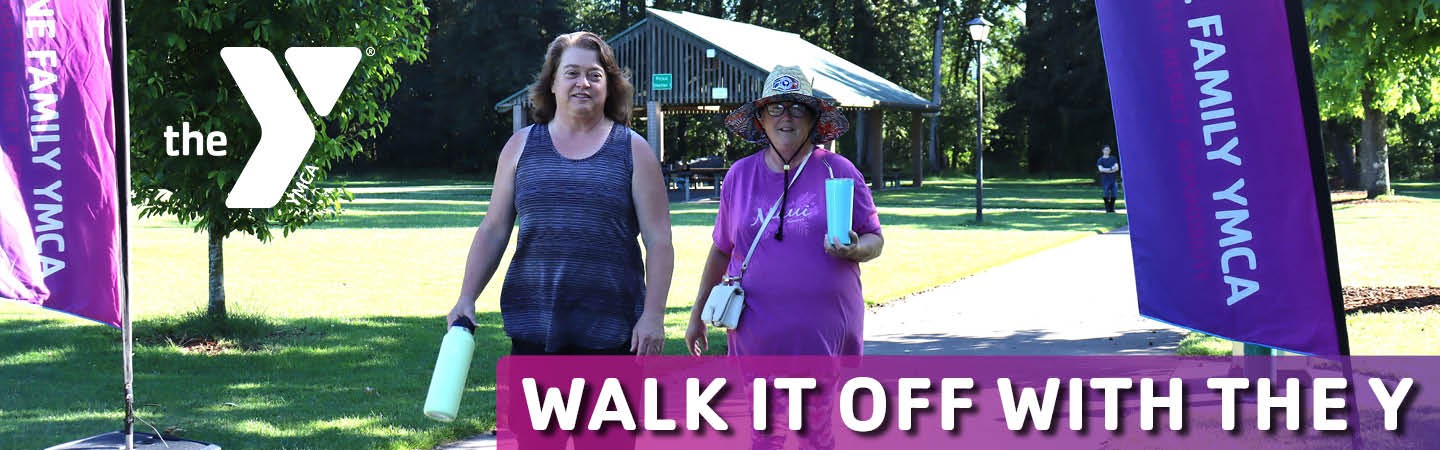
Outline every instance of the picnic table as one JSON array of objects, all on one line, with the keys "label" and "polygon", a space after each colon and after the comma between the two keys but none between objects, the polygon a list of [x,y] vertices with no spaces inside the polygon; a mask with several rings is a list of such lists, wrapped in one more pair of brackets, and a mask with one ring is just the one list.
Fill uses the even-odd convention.
[{"label": "picnic table", "polygon": [[[902,169],[897,167],[888,167],[884,170],[881,186],[883,188],[896,187],[900,187],[904,173]],[[873,185],[873,180],[868,170],[862,171],[866,184]]]},{"label": "picnic table", "polygon": [[690,201],[690,191],[691,185],[707,179],[714,188],[717,195],[719,194],[723,183],[723,178],[730,168],[726,167],[688,167],[680,166],[667,169],[664,174],[667,183],[684,192],[685,201]]}]

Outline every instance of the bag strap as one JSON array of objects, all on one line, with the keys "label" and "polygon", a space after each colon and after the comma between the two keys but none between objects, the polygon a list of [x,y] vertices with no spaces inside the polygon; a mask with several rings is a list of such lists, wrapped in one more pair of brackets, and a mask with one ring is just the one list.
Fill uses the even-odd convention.
[{"label": "bag strap", "polygon": [[[734,277],[725,277],[731,281],[737,281],[741,279],[748,267],[748,264],[758,244],[764,235],[770,221],[776,214],[782,200],[778,198],[765,217],[749,249],[740,269],[740,273]],[[803,171],[814,151],[812,150],[801,163],[792,177],[788,184],[792,186]],[[828,169],[828,162],[826,164]]]}]

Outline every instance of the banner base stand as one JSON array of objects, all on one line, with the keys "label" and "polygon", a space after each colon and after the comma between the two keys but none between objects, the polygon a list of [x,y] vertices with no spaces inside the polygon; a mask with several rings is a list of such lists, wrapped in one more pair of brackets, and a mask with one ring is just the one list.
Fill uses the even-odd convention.
[{"label": "banner base stand", "polygon": [[[138,450],[143,449],[192,450],[222,450],[219,446],[207,443],[177,438],[162,438],[153,434],[136,432],[134,436],[134,448]],[[126,442],[126,437],[124,433],[116,431],[61,444],[47,448],[46,450],[124,450]]]}]

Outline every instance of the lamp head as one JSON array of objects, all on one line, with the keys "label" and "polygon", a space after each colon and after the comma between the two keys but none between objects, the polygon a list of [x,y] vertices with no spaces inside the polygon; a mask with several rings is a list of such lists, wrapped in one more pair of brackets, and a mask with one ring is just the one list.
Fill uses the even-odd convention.
[{"label": "lamp head", "polygon": [[988,34],[993,24],[989,22],[982,17],[978,17],[966,23],[968,27],[972,40],[983,42],[987,40]]}]

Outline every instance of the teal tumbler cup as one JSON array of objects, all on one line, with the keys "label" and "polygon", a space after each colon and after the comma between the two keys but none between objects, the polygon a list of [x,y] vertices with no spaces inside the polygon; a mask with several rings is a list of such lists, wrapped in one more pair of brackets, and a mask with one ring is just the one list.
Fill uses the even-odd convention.
[{"label": "teal tumbler cup", "polygon": [[854,186],[854,180],[847,178],[826,179],[826,201],[827,235],[836,239],[843,245],[849,245],[852,222]]}]

